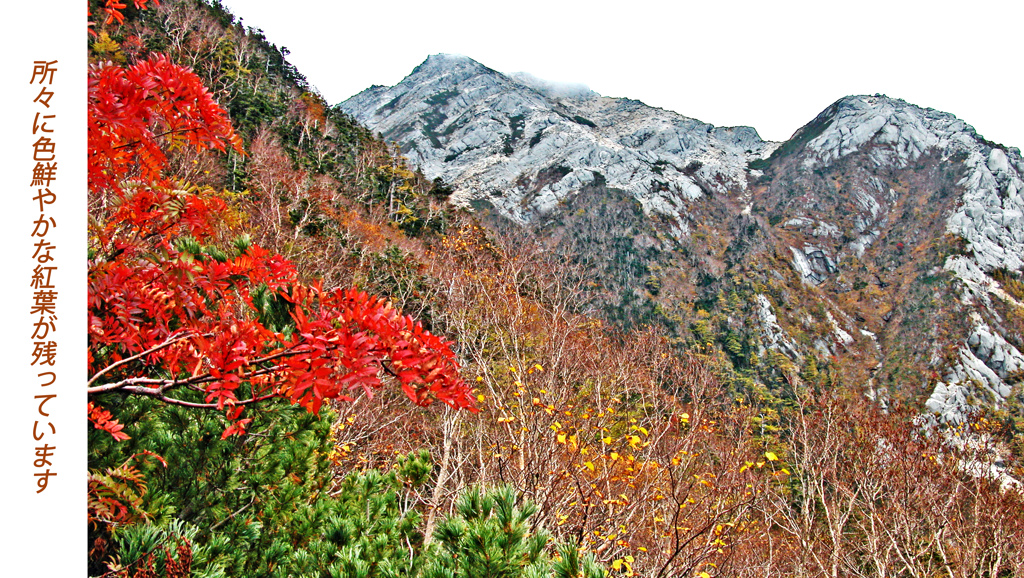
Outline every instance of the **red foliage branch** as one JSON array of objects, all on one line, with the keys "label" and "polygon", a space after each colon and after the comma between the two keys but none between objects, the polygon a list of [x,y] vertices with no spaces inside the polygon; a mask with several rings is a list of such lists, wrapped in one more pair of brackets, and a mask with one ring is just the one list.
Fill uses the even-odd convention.
[{"label": "red foliage branch", "polygon": [[[116,21],[119,25],[124,23],[124,14],[120,11],[124,9],[128,6],[119,0],[105,0],[105,4],[101,8],[102,12],[107,16],[103,23],[104,26],[112,24]],[[136,9],[145,9],[149,0],[134,0],[133,4]],[[89,28],[89,33],[95,36],[96,34],[92,27],[95,23],[90,20],[87,24]],[[154,5],[159,6],[159,0],[152,0]],[[87,13],[91,18],[91,10]]]},{"label": "red foliage branch", "polygon": [[147,183],[157,182],[162,178],[161,171],[167,160],[161,146],[177,147],[185,145],[222,150],[229,146],[242,153],[241,141],[232,128],[224,110],[220,107],[198,77],[188,69],[170,62],[165,55],[154,54],[148,59],[126,68],[108,63],[92,66],[89,75],[89,113],[88,117],[89,181],[90,190],[119,189],[124,180],[131,179]]},{"label": "red foliage branch", "polygon": [[[89,182],[96,209],[92,226],[88,308],[90,395],[113,391],[149,396],[178,405],[221,410],[232,423],[223,434],[242,433],[249,419],[240,419],[244,406],[279,397],[317,412],[328,399],[349,400],[348,391],[381,387],[380,372],[392,373],[410,399],[423,406],[437,399],[454,407],[472,409],[472,392],[459,376],[458,365],[449,343],[425,331],[419,323],[395,310],[386,300],[353,290],[327,290],[299,283],[293,263],[241,239],[229,253],[203,244],[215,244],[225,228],[222,217],[230,212],[225,202],[211,192],[173,184],[161,174],[167,159],[160,145],[223,149],[228,145],[241,147],[224,113],[192,72],[157,56],[126,69],[109,64],[91,69],[89,99]],[[90,422],[121,440],[126,436],[109,412],[90,404]],[[179,394],[187,389],[202,393],[202,402],[186,400]]]},{"label": "red foliage branch", "polygon": [[[378,374],[383,368],[396,376],[409,398],[423,406],[436,399],[457,407],[471,407],[473,397],[458,374],[458,364],[448,343],[424,330],[419,323],[399,313],[385,300],[354,290],[325,291],[318,287],[299,284],[290,263],[255,246],[224,262],[163,247],[161,256],[121,257],[113,263],[93,262],[89,292],[90,394],[116,390],[155,397],[169,403],[226,410],[229,419],[238,419],[242,406],[274,397],[284,397],[316,413],[326,399],[349,399],[346,392],[357,388],[368,392],[382,385]],[[259,320],[259,306],[253,302],[251,289],[259,284],[289,304],[292,325],[287,332],[274,332]],[[182,387],[203,391],[204,404],[174,399],[169,393]],[[244,384],[248,394],[240,397],[238,391]]]},{"label": "red foliage branch", "polygon": [[96,405],[92,402],[88,402],[88,419],[97,428],[108,432],[117,441],[122,441],[130,438],[123,430],[124,425],[115,420],[110,412]]}]

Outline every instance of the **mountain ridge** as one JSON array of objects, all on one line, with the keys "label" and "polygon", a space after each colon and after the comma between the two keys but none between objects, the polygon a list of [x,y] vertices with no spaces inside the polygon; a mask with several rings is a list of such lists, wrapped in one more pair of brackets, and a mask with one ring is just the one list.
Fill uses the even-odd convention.
[{"label": "mountain ridge", "polygon": [[[395,87],[373,92],[364,91],[339,106],[390,140],[397,140],[409,159],[431,177],[440,176],[455,185],[455,202],[469,206],[483,187],[516,190],[498,210],[516,222],[524,223],[549,212],[574,187],[604,178],[607,185],[629,191],[643,206],[645,213],[656,212],[675,218],[684,199],[700,197],[705,187],[724,193],[723,179],[745,186],[744,169],[749,159],[767,155],[774,144],[763,141],[751,127],[718,127],[633,100],[597,96],[587,99],[549,99],[535,89],[462,56],[432,55]],[[533,188],[515,185],[523,169],[547,160],[547,168],[565,167],[571,169],[557,181]],[[460,131],[460,122],[473,115],[488,118],[472,132]],[[404,114],[389,114],[404,98],[420,97]],[[596,166],[612,166],[598,176],[593,173]],[[465,92],[458,98],[451,90],[458,85]],[[429,118],[416,116],[433,105]],[[620,162],[609,165],[606,160],[624,155]],[[650,182],[657,181],[662,190],[651,190]],[[691,165],[698,178],[684,172]],[[414,137],[419,132],[427,137],[425,142]],[[512,160],[495,158],[495,152]]]},{"label": "mountain ridge", "polygon": [[[799,365],[814,356],[838,359],[847,381],[880,396],[912,397],[942,420],[959,420],[979,405],[998,408],[1020,391],[1024,319],[1018,299],[1001,290],[993,274],[1018,279],[1024,253],[1024,163],[1018,150],[987,141],[957,116],[879,94],[840,97],[784,142],[764,141],[752,127],[719,127],[631,99],[605,97],[591,91],[567,96],[544,92],[464,56],[431,55],[398,85],[361,92],[338,107],[387,139],[396,141],[412,164],[453,186],[452,202],[528,228],[570,259],[586,264],[600,288],[594,291],[610,315],[627,323],[656,318],[682,339],[694,343],[701,305],[733,284],[752,284],[743,316],[759,330],[751,332],[724,318],[718,330],[757,341],[756,352],[779,351]],[[904,331],[924,338],[914,343],[900,342]],[[933,327],[918,312],[929,309]],[[737,368],[748,362],[733,355]]]}]

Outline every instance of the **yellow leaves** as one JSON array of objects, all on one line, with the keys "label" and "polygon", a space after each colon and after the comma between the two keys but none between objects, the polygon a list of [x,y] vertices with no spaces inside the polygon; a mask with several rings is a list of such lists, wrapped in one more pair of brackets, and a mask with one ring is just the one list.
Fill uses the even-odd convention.
[{"label": "yellow leaves", "polygon": [[502,416],[504,417],[499,417],[497,420],[498,423],[510,423],[514,422],[516,418],[513,416]]},{"label": "yellow leaves", "polygon": [[556,441],[561,444],[565,444],[566,442],[567,437],[565,433],[558,433],[556,437]]},{"label": "yellow leaves", "polygon": [[[107,32],[101,32],[99,38],[93,42],[92,50],[99,54],[115,54],[120,50],[120,45],[109,36]],[[123,54],[119,60],[121,62],[125,61]]]},{"label": "yellow leaves", "polygon": [[767,451],[769,452],[765,452],[764,457],[769,461],[778,461],[778,457],[773,452]]},{"label": "yellow leaves", "polygon": [[602,443],[606,444],[610,444],[613,442],[613,438],[609,436],[605,436],[607,437],[601,438]]},{"label": "yellow leaves", "polygon": [[477,397],[478,402],[482,402],[481,403],[485,401],[485,396],[482,394],[478,394]]},{"label": "yellow leaves", "polygon": [[629,445],[633,448],[637,448],[639,447],[641,443],[641,439],[637,436],[628,436],[628,441]]},{"label": "yellow leaves", "polygon": [[612,567],[615,571],[624,573],[627,576],[634,576],[635,574],[630,564],[635,560],[632,556],[628,555],[627,556],[612,561]]},{"label": "yellow leaves", "polygon": [[589,469],[591,472],[595,471],[595,466],[592,461],[588,461],[583,464],[585,468]]},{"label": "yellow leaves", "polygon": [[619,457],[620,457],[618,453],[613,451],[613,452],[610,453],[608,457],[612,460],[614,461],[619,459]]},{"label": "yellow leaves", "polygon": [[484,380],[485,379],[481,376],[477,376],[476,379],[477,382],[483,382]]}]

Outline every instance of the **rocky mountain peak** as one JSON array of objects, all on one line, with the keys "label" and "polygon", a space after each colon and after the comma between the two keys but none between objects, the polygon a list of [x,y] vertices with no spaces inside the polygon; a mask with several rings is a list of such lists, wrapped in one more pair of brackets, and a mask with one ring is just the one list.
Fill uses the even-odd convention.
[{"label": "rocky mountain peak", "polygon": [[408,77],[402,81],[412,80],[418,82],[440,82],[456,83],[468,77],[480,74],[497,73],[469,57],[457,54],[438,53],[428,56],[422,63],[415,67]]},{"label": "rocky mountain peak", "polygon": [[1024,268],[1024,200],[1019,193],[1024,190],[1024,163],[1019,150],[992,143],[979,136],[973,127],[949,113],[917,106],[898,99],[876,96],[850,96],[839,100],[809,125],[816,133],[807,143],[807,155],[802,162],[807,169],[835,162],[856,152],[863,153],[876,169],[904,169],[926,156],[960,168],[961,175],[955,184],[963,190],[960,202],[947,219],[947,231],[966,240],[975,264],[986,270],[1003,268],[1014,271]]},{"label": "rocky mountain peak", "polygon": [[[522,73],[504,75],[461,55],[433,55],[396,86],[371,88],[341,104],[341,108],[401,147],[404,155],[430,178],[441,176],[456,189],[451,201],[531,228],[559,250],[579,255],[601,281],[604,304],[627,318],[651,308],[665,312],[665,323],[695,324],[685,299],[717,300],[715,292],[747,283],[772,290],[772,299],[759,292],[749,322],[760,328],[762,349],[774,350],[798,363],[813,356],[846,360],[847,377],[883,397],[882,378],[896,389],[909,380],[932,390],[926,407],[945,420],[959,420],[980,399],[997,406],[1007,400],[1016,368],[1024,366],[1022,329],[1021,298],[1009,295],[994,278],[1024,269],[1024,163],[1018,150],[988,142],[956,116],[882,95],[856,95],[839,98],[784,143],[765,142],[751,127],[718,127],[631,99],[603,97],[584,86],[550,83]],[[934,307],[945,321],[922,324],[918,311]]]},{"label": "rocky mountain peak", "polygon": [[910,104],[903,100],[876,94],[872,96],[861,95],[844,97],[825,110],[808,126],[817,131],[807,146],[817,154],[807,163],[830,162],[862,149],[869,144],[873,145],[872,159],[877,166],[889,166],[904,167],[930,150],[963,149],[979,138],[972,127],[951,114]]},{"label": "rocky mountain peak", "polygon": [[508,77],[463,56],[433,55],[395,87],[365,91],[341,104],[341,108],[386,138],[397,141],[411,162],[431,178],[441,176],[455,187],[454,201],[467,206],[482,198],[511,220],[526,224],[551,213],[566,198],[593,184],[622,190],[637,201],[645,214],[660,214],[673,221],[672,235],[684,237],[689,229],[686,204],[709,194],[726,194],[747,189],[747,162],[769,155],[776,145],[762,140],[751,127],[721,128],[629,99],[603,97],[581,85],[550,83],[522,73]]},{"label": "rocky mountain peak", "polygon": [[[1024,348],[1020,294],[1010,295],[997,278],[1015,287],[1024,263],[1024,163],[1019,150],[987,141],[969,125],[954,115],[881,95],[842,97],[799,130],[764,165],[768,174],[755,201],[775,222],[792,255],[791,267],[808,283],[841,301],[856,293],[858,303],[871,303],[857,288],[870,287],[881,295],[893,284],[906,288],[892,293],[892,302],[874,309],[882,315],[873,317],[869,307],[859,306],[856,314],[868,322],[864,330],[882,338],[883,365],[908,356],[926,359],[922,348],[907,347],[893,336],[920,322],[917,306],[903,303],[911,292],[927,293],[923,284],[940,274],[951,281],[930,291],[928,299],[947,301],[939,308],[958,328],[933,320],[928,331],[933,342],[927,361],[943,379],[936,382],[926,406],[946,420],[957,421],[978,404],[1000,406],[1009,398],[1013,378],[1004,368],[1017,363]],[[943,365],[937,352],[945,347],[952,362]]]}]

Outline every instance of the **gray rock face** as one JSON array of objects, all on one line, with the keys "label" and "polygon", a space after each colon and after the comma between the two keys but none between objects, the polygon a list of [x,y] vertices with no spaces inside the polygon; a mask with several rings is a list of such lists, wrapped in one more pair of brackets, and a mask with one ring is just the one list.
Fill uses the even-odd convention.
[{"label": "gray rock face", "polygon": [[554,85],[523,74],[508,77],[463,56],[432,55],[394,88],[371,87],[341,104],[342,109],[389,140],[397,141],[411,162],[431,178],[439,176],[454,186],[453,202],[465,204],[484,196],[510,219],[524,224],[548,213],[586,184],[605,184],[625,191],[639,201],[645,213],[665,215],[679,224],[673,231],[682,236],[687,230],[682,218],[688,203],[708,193],[727,194],[747,189],[747,162],[769,155],[778,144],[763,141],[751,127],[721,128],[628,99],[603,97],[581,86]]},{"label": "gray rock face", "polygon": [[[833,161],[870,146],[870,157],[877,167],[905,168],[926,153],[937,152],[945,162],[962,162],[968,170],[960,184],[964,189],[961,205],[947,217],[947,231],[967,240],[975,260],[985,270],[1004,268],[1015,271],[1024,267],[1024,198],[1019,194],[1024,188],[1024,162],[1018,149],[998,147],[982,139],[971,126],[949,113],[918,107],[901,100],[878,96],[849,96],[833,104],[831,121],[822,133],[807,144],[812,153],[803,162],[809,169]],[[877,201],[862,192],[855,200],[864,208],[864,225],[878,219],[880,206]]]},{"label": "gray rock face", "polygon": [[757,294],[757,312],[763,339],[763,347],[780,351],[792,359],[801,359],[802,356],[785,330],[779,325],[777,317],[768,298],[762,294]]},{"label": "gray rock face", "polygon": [[[1014,346],[1010,344],[998,333],[993,333],[990,327],[985,324],[980,324],[968,339],[967,344],[973,354],[996,374],[1000,379],[1005,379],[1010,375],[1024,368],[1024,356]],[[1007,393],[1003,393],[1004,398]]]},{"label": "gray rock face", "polygon": [[[806,145],[809,153],[802,162],[807,169],[817,168],[859,151],[868,151],[869,159],[880,169],[905,168],[927,155],[938,155],[943,163],[960,166],[963,177],[956,183],[962,194],[945,218],[946,232],[965,240],[969,255],[948,257],[944,268],[954,274],[962,290],[964,306],[978,308],[998,319],[990,294],[1017,308],[1019,304],[992,288],[998,285],[990,275],[997,268],[1018,272],[1024,265],[1024,199],[1019,192],[1024,189],[1024,162],[1018,149],[1003,147],[982,139],[972,127],[948,113],[918,107],[900,100],[883,97],[852,96],[840,100],[816,120],[828,125]],[[945,382],[938,382],[927,406],[946,421],[960,421],[972,408],[970,398],[998,406],[1012,391],[1006,379],[1023,365],[1020,352],[975,313],[971,314],[972,331],[960,349],[959,359],[946,373]],[[860,212],[857,229],[859,233],[886,219],[886,200],[857,191],[854,200]],[[848,245],[859,256],[874,239],[861,236]]]},{"label": "gray rock face", "polygon": [[833,261],[825,249],[807,243],[802,250],[790,248],[793,255],[793,267],[801,276],[803,282],[813,285],[819,285],[826,281],[828,277],[838,271]]},{"label": "gray rock face", "polygon": [[[877,356],[879,370],[890,351],[925,359],[929,373],[941,376],[926,407],[945,421],[959,420],[981,399],[999,405],[1010,393],[1009,379],[1024,366],[1024,360],[996,306],[1022,307],[993,280],[993,270],[1020,271],[1024,266],[1024,163],[1019,150],[988,142],[956,116],[880,95],[843,97],[784,143],[764,142],[752,127],[721,128],[633,100],[603,97],[584,86],[550,83],[523,73],[504,75],[464,56],[433,55],[394,87],[371,87],[340,105],[342,109],[389,140],[397,141],[411,163],[431,178],[441,177],[456,189],[451,202],[467,206],[484,199],[506,218],[521,224],[536,223],[568,206],[596,208],[610,199],[576,195],[584,191],[618,189],[658,227],[617,232],[618,223],[600,223],[612,237],[631,238],[629,261],[649,247],[690,256],[688,265],[664,258],[660,264],[678,268],[677,278],[720,278],[729,266],[757,256],[741,247],[770,247],[795,270],[794,281],[813,296],[833,334],[801,342],[787,328],[808,303],[780,303],[776,310],[764,295],[757,295],[755,313],[762,350],[777,350],[795,361],[814,353]],[[899,284],[900,276],[933,269],[930,284],[945,270],[944,287],[961,296],[960,302],[941,305],[960,333],[947,344],[932,343],[915,333],[920,348],[901,349],[906,327],[920,329],[909,316],[895,316],[899,325],[887,326],[899,306],[842,310],[839,297],[871,286],[865,301],[902,298],[901,293],[871,297]],[[963,249],[918,269],[906,265],[952,237],[963,239]],[[781,269],[764,272],[783,285],[790,278]],[[938,366],[940,344],[948,349],[948,367]],[[762,236],[753,244],[743,235],[755,230]]]}]

